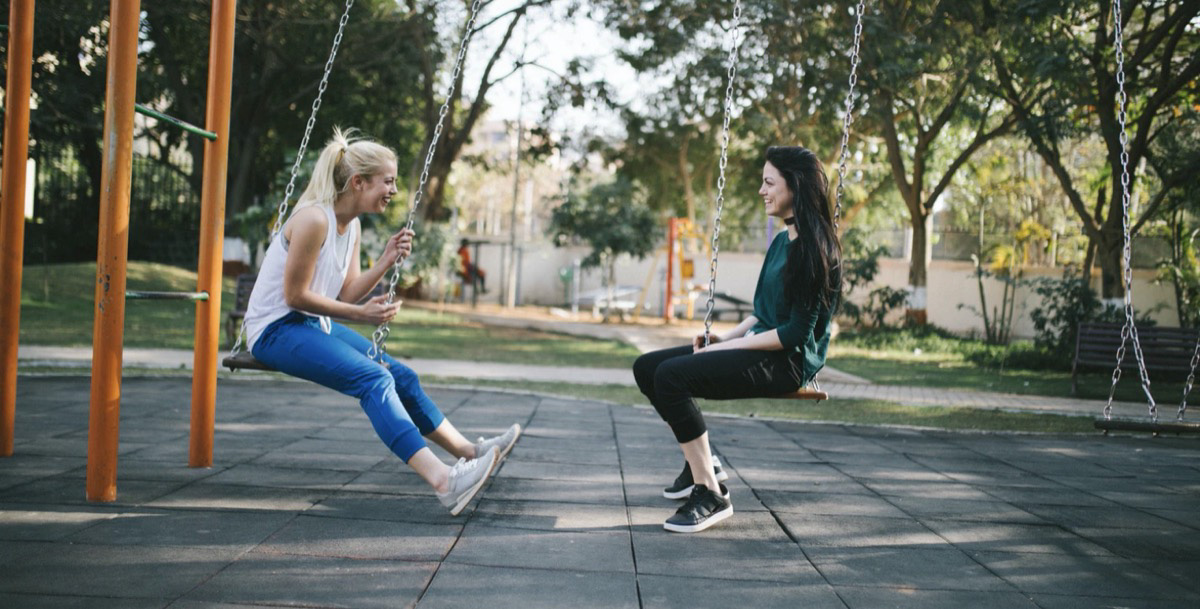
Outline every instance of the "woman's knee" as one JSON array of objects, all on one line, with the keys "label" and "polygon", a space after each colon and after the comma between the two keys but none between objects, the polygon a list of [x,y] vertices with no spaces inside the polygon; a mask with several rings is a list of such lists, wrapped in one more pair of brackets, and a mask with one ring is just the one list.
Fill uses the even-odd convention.
[{"label": "woman's knee", "polygon": [[356,389],[357,397],[362,397],[373,394],[394,393],[396,385],[392,375],[381,366],[373,365],[361,367],[353,376],[353,383]]}]

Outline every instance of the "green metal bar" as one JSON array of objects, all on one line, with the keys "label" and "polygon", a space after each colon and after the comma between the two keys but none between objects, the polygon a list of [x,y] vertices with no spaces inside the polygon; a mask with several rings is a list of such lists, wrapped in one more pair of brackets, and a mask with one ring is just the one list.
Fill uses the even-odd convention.
[{"label": "green metal bar", "polygon": [[157,291],[146,291],[126,290],[125,294],[127,299],[152,300],[173,300],[206,301],[210,298],[208,292],[179,292]]},{"label": "green metal bar", "polygon": [[161,120],[194,134],[199,135],[214,142],[217,138],[217,134],[206,130],[170,116],[158,112],[140,104],[135,104],[135,109],[138,113]]}]

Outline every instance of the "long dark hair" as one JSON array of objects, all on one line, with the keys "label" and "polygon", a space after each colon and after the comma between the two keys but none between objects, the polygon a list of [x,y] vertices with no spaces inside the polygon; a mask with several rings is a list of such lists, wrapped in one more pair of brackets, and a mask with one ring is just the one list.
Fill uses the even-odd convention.
[{"label": "long dark hair", "polygon": [[788,246],[785,273],[785,295],[790,302],[798,302],[810,309],[819,305],[833,309],[838,303],[842,287],[841,246],[834,227],[828,196],[828,181],[821,163],[809,149],[797,146],[772,146],[767,149],[766,159],[780,172],[793,196],[791,205],[798,235]]}]

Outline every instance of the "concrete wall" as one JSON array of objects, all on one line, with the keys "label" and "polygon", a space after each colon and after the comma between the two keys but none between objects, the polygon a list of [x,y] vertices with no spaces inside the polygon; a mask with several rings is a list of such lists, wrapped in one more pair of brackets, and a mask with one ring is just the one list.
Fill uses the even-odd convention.
[{"label": "concrete wall", "polygon": [[[934,260],[930,263],[927,306],[929,322],[960,334],[983,334],[983,324],[977,314],[959,307],[964,304],[979,309],[979,294],[971,262]],[[581,247],[557,248],[548,243],[519,243],[520,257],[519,303],[548,306],[569,306],[560,277],[560,269],[571,266],[574,260],[586,256],[588,249]],[[621,257],[616,267],[617,283],[623,286],[648,287],[645,299],[649,306],[646,316],[662,316],[665,270],[662,251],[643,260]],[[748,300],[752,299],[763,255],[759,253],[721,252],[717,275],[717,289]],[[1159,307],[1151,316],[1161,325],[1176,327],[1178,323],[1171,284],[1154,284],[1154,271],[1134,269],[1134,306],[1140,313]],[[481,302],[500,302],[507,244],[481,244],[478,263],[487,273],[489,293],[480,297]],[[1039,298],[1029,287],[1018,290],[1013,332],[1015,338],[1031,338],[1035,333],[1028,313],[1039,304]],[[882,259],[877,284],[904,290],[907,284],[908,262],[901,259]],[[693,282],[697,295],[696,304],[697,317],[702,319],[708,279],[708,260],[696,258]],[[581,272],[579,290],[583,293],[602,288],[602,277],[599,268]],[[984,280],[989,307],[998,307],[1003,287],[999,281]],[[1062,271],[1056,268],[1033,268],[1026,271],[1026,278],[1044,277],[1059,278]],[[870,289],[849,296],[857,301]],[[1099,286],[1098,273],[1093,282],[1094,288]]]}]

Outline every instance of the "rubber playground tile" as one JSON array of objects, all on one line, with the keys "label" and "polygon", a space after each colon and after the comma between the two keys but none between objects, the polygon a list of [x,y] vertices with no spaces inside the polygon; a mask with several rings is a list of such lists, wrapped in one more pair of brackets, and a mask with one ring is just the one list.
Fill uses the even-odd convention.
[{"label": "rubber playground tile", "polygon": [[1020,552],[1025,553],[1112,556],[1111,552],[1092,540],[1052,524],[1039,525],[1029,524],[959,521],[925,520],[924,524],[949,542],[970,554],[981,551]]},{"label": "rubber playground tile", "polygon": [[184,596],[184,600],[217,601],[230,604],[333,607],[352,607],[364,609],[393,609],[398,606],[411,606],[409,599],[417,599],[438,567],[438,562],[416,562],[276,555],[252,552],[243,556]]},{"label": "rubber playground tile", "polygon": [[[1029,600],[1025,595],[1015,591],[968,591],[946,590],[920,590],[905,586],[882,588],[856,587],[839,588],[839,594],[850,609],[877,609],[884,607],[891,609],[962,609],[968,607],[972,609],[1039,609],[1038,605]],[[1099,605],[1091,605],[1093,609]]]},{"label": "rubber playground tile", "polygon": [[594,505],[578,503],[564,503],[535,500],[499,500],[487,497],[480,502],[470,522],[484,525],[545,531],[570,531],[583,532],[628,531],[629,521],[625,508],[617,505]]},{"label": "rubber playground tile", "polygon": [[1195,597],[1195,593],[1176,584],[1133,561],[1118,557],[990,552],[978,552],[971,555],[989,570],[1025,593],[1096,595],[1096,596],[1182,600]]},{"label": "rubber playground tile", "polygon": [[153,546],[135,545],[49,544],[38,542],[4,542],[0,562],[4,569],[4,577],[0,579],[0,592],[46,595],[93,596],[116,598],[172,598],[180,596],[211,577],[236,558],[242,550],[221,546]]},{"label": "rubber playground tile", "polygon": [[933,549],[906,547],[865,547],[857,548],[808,546],[803,549],[811,561],[827,580],[836,587],[854,586],[907,588],[921,590],[952,590],[1007,591],[1012,589],[1008,583],[991,573],[962,551],[947,546]]},{"label": "rubber playground tile", "polygon": [[860,516],[884,518],[908,518],[906,514],[887,501],[879,497],[866,494],[848,494],[821,492],[801,492],[760,490],[756,493],[766,507],[776,513],[790,513],[838,516]]},{"label": "rubber playground tile", "polygon": [[206,481],[199,481],[146,503],[147,507],[178,509],[264,510],[269,511],[297,512],[306,510],[328,495],[329,491],[262,487],[210,483]]},{"label": "rubber playground tile", "polygon": [[589,571],[609,573],[634,573],[629,533],[624,530],[593,532],[563,531],[533,531],[526,529],[488,526],[472,522],[466,526],[461,539],[446,558],[446,562],[546,570],[562,570],[576,572]]},{"label": "rubber playground tile", "polygon": [[388,521],[348,519],[300,515],[275,532],[256,548],[261,553],[385,560],[436,561],[443,559],[457,540],[462,530],[460,525],[437,525]]},{"label": "rubber playground tile", "polygon": [[[647,574],[763,582],[780,582],[805,585],[823,584],[823,578],[794,543],[773,541],[768,539],[740,538],[733,534],[739,530],[727,520],[701,533],[687,534],[671,533],[663,530],[661,520],[655,525],[635,526],[633,538],[639,576]],[[725,527],[727,537],[707,534],[717,532],[720,527]],[[699,561],[697,557],[717,557]],[[730,520],[738,518],[736,513]]]},{"label": "rubber playground tile", "polygon": [[637,579],[633,574],[604,573],[600,575],[594,571],[543,570],[539,569],[488,566],[447,562],[439,570],[420,601],[420,609],[460,609],[464,607],[483,606],[493,609],[639,609]]},{"label": "rubber playground tile", "polygon": [[921,524],[906,518],[888,518],[790,513],[779,513],[779,517],[798,544],[803,548],[819,546],[837,548],[868,547],[904,547],[927,548],[948,547],[948,542]]},{"label": "rubber playground tile", "polygon": [[120,511],[111,518],[69,536],[66,540],[71,543],[82,543],[120,545],[192,546],[218,545],[229,548],[239,548],[243,551],[249,550],[287,523],[294,515],[289,512],[262,512],[244,513],[231,517],[230,513],[215,511],[168,510],[138,508]]},{"label": "rubber playground tile", "polygon": [[288,489],[302,489],[327,492],[338,490],[360,475],[357,471],[322,469],[305,469],[260,465],[256,463],[243,463],[214,474],[205,479],[205,483]]},{"label": "rubber playground tile", "polygon": [[163,609],[169,606],[175,607],[169,599],[100,598],[93,596],[41,595],[35,595],[0,593],[0,606],[23,609]]},{"label": "rubber playground tile", "polygon": [[698,607],[744,607],[758,609],[845,609],[844,605],[832,587],[824,584],[805,584],[777,582],[768,585],[755,581],[734,581],[726,579],[673,577],[652,575],[639,575],[638,582],[643,609],[694,609]]},{"label": "rubber playground tile", "polygon": [[64,506],[56,505],[7,503],[0,505],[0,541],[53,541],[62,539],[76,532],[117,516],[119,512],[110,508],[90,506]]}]

